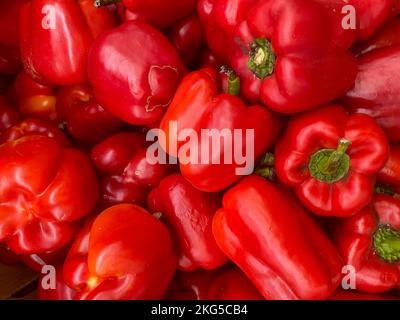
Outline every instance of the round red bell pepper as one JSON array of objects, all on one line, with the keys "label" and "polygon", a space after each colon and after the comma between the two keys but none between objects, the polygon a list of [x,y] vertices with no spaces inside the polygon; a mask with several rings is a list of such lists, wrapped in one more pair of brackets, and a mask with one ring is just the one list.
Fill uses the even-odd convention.
[{"label": "round red bell pepper", "polygon": [[208,297],[209,300],[264,300],[263,296],[260,293],[250,280],[238,269],[232,269],[222,274],[214,280],[209,290]]},{"label": "round red bell pepper", "polygon": [[154,189],[149,195],[148,207],[150,212],[162,214],[161,221],[165,222],[172,234],[175,249],[178,259],[178,269],[185,271],[191,271],[201,268],[208,270],[213,270],[225,264],[228,260],[218,247],[214,239],[212,232],[212,220],[215,213],[221,205],[221,198],[219,194],[210,194],[201,192],[196,189],[184,178],[180,174],[176,174],[167,177],[161,181],[158,187]]},{"label": "round red bell pepper", "polygon": [[332,14],[326,7],[314,1],[302,0],[263,0],[256,3],[248,13],[246,19],[237,26],[235,33],[236,50],[234,56],[231,60],[231,65],[241,79],[242,85],[242,94],[246,101],[253,103],[261,101],[269,108],[280,113],[296,113],[312,109],[332,101],[344,94],[353,84],[357,74],[356,60],[348,51],[354,40],[353,31],[343,29],[336,15]]},{"label": "round red bell pepper", "polygon": [[360,114],[350,115],[339,105],[330,105],[295,117],[290,121],[286,132],[277,144],[275,152],[275,167],[278,178],[285,184],[294,188],[300,201],[311,211],[318,215],[344,217],[353,215],[366,206],[372,199],[376,175],[384,166],[389,156],[389,146],[383,131],[370,116]]},{"label": "round red bell pepper", "polygon": [[[221,78],[214,69],[203,69],[190,74],[182,81],[170,106],[161,123],[160,128],[166,135],[166,141],[160,140],[161,145],[167,153],[175,157],[179,155],[184,148],[186,142],[177,138],[187,129],[193,129],[197,134],[197,138],[202,136],[202,130],[228,130],[231,134],[235,130],[241,129],[242,145],[240,146],[242,154],[246,154],[246,130],[254,130],[254,154],[247,154],[254,163],[274,142],[280,128],[278,118],[261,106],[252,106],[248,107],[236,96],[222,92]],[[205,139],[198,138],[198,143],[192,142],[197,151],[198,161],[181,162],[180,167],[182,174],[197,189],[207,192],[217,192],[225,189],[240,180],[242,176],[236,174],[237,168],[244,167],[233,159],[231,164],[223,163],[226,157],[225,150],[226,146],[220,145],[218,150],[210,150],[207,162],[200,159],[204,145],[212,146],[212,136]],[[233,78],[230,90],[237,92],[237,78]],[[219,165],[212,159],[217,153],[220,160]],[[171,130],[171,123],[177,125],[177,130]]]},{"label": "round red bell pepper", "polygon": [[348,107],[351,112],[363,113],[372,116],[383,129],[391,141],[400,141],[400,47],[394,47],[373,51],[361,57],[358,62],[358,66],[359,72],[354,87],[344,96],[343,103]]},{"label": "round red bell pepper", "polygon": [[162,179],[168,175],[173,168],[169,165],[157,164],[152,165],[147,161],[146,154],[148,144],[146,143],[145,136],[141,133],[129,132],[125,132],[110,137],[96,145],[91,152],[91,159],[101,176],[101,193],[102,199],[101,203],[104,208],[113,205],[123,203],[133,203],[141,205],[145,205],[147,200],[147,195],[153,188],[157,186]]},{"label": "round red bell pepper", "polygon": [[102,213],[91,223],[87,224],[77,237],[64,264],[63,273],[66,284],[78,292],[76,299],[95,300],[126,299],[162,299],[175,272],[176,260],[172,248],[172,242],[167,228],[159,221],[143,209],[135,205],[124,205],[113,206]]},{"label": "round red bell pepper", "polygon": [[400,200],[394,198],[386,195],[376,195],[373,200],[371,206],[367,207],[354,216],[337,222],[337,226],[333,232],[333,239],[346,264],[354,267],[356,271],[356,290],[368,293],[380,293],[389,291],[395,288],[400,289]]},{"label": "round red bell pepper", "polygon": [[181,78],[185,74],[186,70],[175,49],[161,33],[146,23],[131,21],[123,24],[119,27],[100,36],[93,45],[90,53],[88,71],[89,79],[94,88],[94,94],[101,105],[113,115],[131,124],[141,125],[158,123],[170,103]]},{"label": "round red bell pepper", "polygon": [[342,262],[341,258],[333,245],[319,226],[302,208],[288,191],[273,185],[263,178],[256,176],[251,176],[246,178],[226,193],[223,199],[223,208],[218,211],[214,218],[213,225],[213,232],[217,243],[225,254],[236,264],[240,267],[267,300],[308,299],[326,299],[336,290],[340,283]]},{"label": "round red bell pepper", "polygon": [[75,85],[71,86],[62,87],[58,90],[56,107],[61,119],[65,121],[66,129],[71,136],[78,141],[91,145],[95,144],[116,133],[121,129],[124,123],[110,114],[99,104],[93,96],[92,89],[87,85]]},{"label": "round red bell pepper", "polygon": [[63,147],[54,139],[44,136],[25,136],[15,141],[8,142],[0,146],[0,242],[6,242],[8,247],[13,251],[20,254],[42,253],[56,250],[68,244],[74,237],[79,229],[80,224],[79,219],[87,214],[96,204],[98,197],[98,188],[97,179],[88,159],[83,153],[75,149]]},{"label": "round red bell pepper", "polygon": [[206,43],[205,39],[205,35],[202,24],[197,14],[193,14],[186,17],[179,21],[166,31],[167,37],[177,50],[179,54],[186,66],[191,66],[199,55],[200,50]]},{"label": "round red bell pepper", "polygon": [[104,8],[91,10],[88,6],[92,4],[87,0],[33,0],[22,7],[20,21],[20,42],[23,64],[27,73],[39,82],[47,84],[69,85],[85,83],[87,79],[87,61],[89,49],[93,40],[99,33],[112,28],[116,25],[116,21],[110,11]]},{"label": "round red bell pepper", "polygon": [[22,117],[16,108],[8,98],[4,96],[0,95],[0,136],[1,138],[1,133],[5,130],[20,122],[20,121]]}]

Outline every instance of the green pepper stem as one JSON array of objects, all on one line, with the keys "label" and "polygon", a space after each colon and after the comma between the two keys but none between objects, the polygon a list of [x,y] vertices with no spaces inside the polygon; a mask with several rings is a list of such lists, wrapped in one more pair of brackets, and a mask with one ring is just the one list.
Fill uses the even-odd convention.
[{"label": "green pepper stem", "polygon": [[331,174],[331,173],[336,171],[342,162],[348,148],[350,147],[351,143],[349,140],[345,139],[339,139],[339,144],[336,150],[331,154],[329,158],[321,169],[321,171],[325,174]]},{"label": "green pepper stem", "polygon": [[268,168],[259,168],[255,170],[255,174],[271,181],[274,181],[275,179],[275,172],[274,168],[266,167]]},{"label": "green pepper stem", "polygon": [[257,38],[250,46],[249,58],[248,63],[248,67],[259,79],[263,79],[273,74],[275,67],[276,57],[273,51],[272,45],[267,39],[261,38]]},{"label": "green pepper stem", "polygon": [[161,220],[163,216],[164,215],[160,212],[157,212],[152,215],[158,220]]},{"label": "green pepper stem", "polygon": [[380,258],[389,263],[396,263],[400,262],[400,231],[394,230],[389,224],[384,226],[379,226],[375,233],[373,238],[374,242],[374,247],[377,254]]},{"label": "green pepper stem", "polygon": [[94,5],[96,8],[105,6],[116,3],[123,1],[121,0],[94,0]]},{"label": "green pepper stem", "polygon": [[231,95],[235,95],[236,96],[240,94],[240,79],[234,71],[234,70],[227,66],[222,66],[220,69],[220,73],[224,74],[227,76],[228,80],[228,84],[227,93]]}]

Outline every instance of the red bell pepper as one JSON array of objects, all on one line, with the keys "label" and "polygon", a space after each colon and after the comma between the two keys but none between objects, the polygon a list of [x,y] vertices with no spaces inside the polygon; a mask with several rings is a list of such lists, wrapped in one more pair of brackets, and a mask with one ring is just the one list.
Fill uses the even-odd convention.
[{"label": "red bell pepper", "polygon": [[278,178],[285,184],[294,188],[300,201],[311,211],[318,215],[327,216],[347,217],[355,214],[367,205],[372,199],[376,175],[384,166],[389,156],[389,146],[383,131],[370,116],[361,114],[349,115],[341,106],[331,105],[298,116],[289,121],[287,130],[283,137],[278,141],[275,152],[275,167]]},{"label": "red bell pepper", "polygon": [[355,45],[352,50],[358,57],[369,52],[379,49],[387,47],[400,46],[400,16],[385,25],[385,27],[383,28],[371,38],[363,42],[361,42]]},{"label": "red bell pepper", "polygon": [[[179,136],[184,133],[186,129],[193,129],[197,134],[197,138],[202,136],[201,130],[228,130],[231,134],[236,129],[241,129],[242,141],[242,146],[233,146],[237,148],[241,148],[242,154],[246,154],[246,130],[254,130],[254,153],[246,155],[254,162],[272,145],[279,131],[279,120],[266,109],[260,106],[252,106],[248,107],[236,96],[222,92],[221,79],[214,69],[203,69],[190,74],[182,81],[170,106],[160,125],[161,130],[166,134],[166,141],[160,138],[160,143],[166,152],[175,157],[180,155],[185,146],[186,141],[179,141]],[[238,168],[245,167],[232,158],[232,164],[224,163],[227,155],[225,151],[226,146],[220,145],[219,150],[210,150],[208,159],[204,162],[200,159],[202,152],[207,145],[211,148],[213,144],[211,135],[207,139],[198,138],[198,143],[193,142],[193,146],[198,150],[196,161],[190,161],[186,163],[181,162],[180,166],[182,174],[197,189],[207,192],[217,192],[225,189],[240,180],[242,176],[236,174]],[[229,90],[237,91],[238,87],[237,78],[231,79]],[[177,130],[171,130],[171,123],[177,125]],[[219,156],[220,164],[216,164],[215,155]]]},{"label": "red bell pepper", "polygon": [[333,14],[324,6],[314,1],[304,0],[263,0],[256,3],[248,13],[246,19],[238,25],[235,32],[236,46],[235,54],[231,61],[231,65],[241,79],[242,85],[242,94],[246,101],[257,104],[260,100],[271,109],[280,113],[296,113],[312,109],[332,101],[344,94],[353,84],[357,74],[356,60],[348,51],[355,38],[353,30],[344,30],[339,22],[339,17]]},{"label": "red bell pepper", "polygon": [[246,178],[226,193],[223,199],[223,208],[218,211],[213,222],[213,232],[218,245],[233,262],[240,267],[267,300],[308,299],[326,299],[336,290],[340,282],[342,261],[336,249],[315,221],[305,212],[288,191],[277,187],[261,177],[251,176]]},{"label": "red bell pepper", "polygon": [[201,268],[208,270],[213,270],[225,264],[228,260],[218,247],[214,239],[212,232],[212,220],[215,213],[221,205],[221,197],[217,194],[208,194],[197,190],[186,180],[179,173],[165,178],[160,182],[159,186],[152,191],[149,196],[148,207],[150,212],[162,214],[162,221],[165,222],[172,234],[176,253],[178,258],[178,269],[185,271],[191,271]]},{"label": "red bell pepper", "polygon": [[260,293],[249,279],[238,269],[233,269],[228,271],[227,271],[215,279],[210,288],[208,295],[208,300],[264,300],[263,296]]},{"label": "red bell pepper", "polygon": [[395,47],[391,48],[385,48],[371,52],[361,57],[358,62],[358,66],[359,72],[354,87],[344,96],[343,103],[353,112],[367,114],[373,117],[384,130],[388,137],[392,141],[400,141],[400,47]]},{"label": "red bell pepper", "polygon": [[87,85],[75,85],[71,86],[62,87],[58,90],[56,108],[60,117],[65,123],[68,133],[77,141],[92,145],[99,142],[112,135],[117,133],[123,126],[123,122],[113,116],[100,105],[93,96],[92,89]]},{"label": "red bell pepper", "polygon": [[52,122],[58,124],[61,122],[56,110],[56,89],[53,87],[46,86],[36,82],[24,71],[21,71],[18,75],[13,84],[12,91],[13,98],[18,102],[18,107],[20,111],[25,117],[36,118]]},{"label": "red bell pepper", "polygon": [[386,195],[376,195],[373,200],[371,206],[367,207],[354,216],[337,222],[338,224],[333,233],[333,239],[346,264],[354,267],[356,271],[356,290],[368,293],[380,293],[389,291],[396,288],[400,289],[400,200],[394,198]]},{"label": "red bell pepper", "polygon": [[145,210],[135,205],[125,205],[113,206],[102,213],[91,223],[87,224],[77,237],[64,264],[63,275],[67,285],[76,290],[78,294],[75,299],[97,300],[120,299],[126,300],[131,299],[161,299],[165,293],[175,271],[176,261],[172,248],[172,242],[167,228]]},{"label": "red bell pepper", "polygon": [[199,54],[200,49],[206,44],[205,38],[205,34],[200,20],[197,14],[193,14],[186,17],[179,21],[166,31],[167,37],[177,50],[179,54],[186,66],[191,66],[195,61]]},{"label": "red bell pepper", "polygon": [[98,38],[93,45],[90,53],[88,71],[90,81],[94,88],[94,94],[100,104],[113,115],[129,123],[138,125],[158,123],[172,99],[174,92],[186,70],[175,49],[161,33],[146,23],[130,21],[111,31],[106,33]]},{"label": "red bell pepper", "polygon": [[99,33],[112,28],[116,25],[116,21],[109,10],[102,8],[95,11],[88,6],[93,4],[88,0],[33,0],[22,7],[20,22],[20,42],[23,62],[26,72],[38,82],[49,84],[68,85],[85,83],[87,79],[87,59],[90,46]]},{"label": "red bell pepper", "polygon": [[43,279],[47,274],[41,274],[38,281],[37,295],[40,300],[73,300],[77,292],[73,289],[67,286],[63,278],[62,266],[58,266],[56,269],[56,281],[54,289],[49,288],[45,289],[42,284]]},{"label": "red bell pepper", "polygon": [[160,164],[151,165],[147,160],[146,156],[147,146],[144,135],[140,133],[130,132],[125,132],[110,137],[96,145],[91,152],[91,159],[98,171],[102,175],[101,184],[102,207],[106,207],[117,204],[124,203],[133,203],[141,205],[145,205],[147,200],[147,195],[152,189],[158,185],[160,181],[170,173],[172,166]]},{"label": "red bell pepper", "polygon": [[17,140],[8,142],[0,146],[0,218],[0,242],[6,242],[8,247],[13,251],[20,254],[42,253],[56,250],[68,244],[74,237],[79,229],[80,224],[79,219],[88,213],[96,204],[98,197],[98,188],[97,179],[88,159],[83,153],[75,149],[63,147],[54,139],[44,136],[25,136]]},{"label": "red bell pepper", "polygon": [[378,173],[378,177],[377,179],[379,183],[386,187],[390,187],[394,193],[400,193],[400,144],[390,144],[390,154],[389,159],[382,170]]},{"label": "red bell pepper", "polygon": [[9,99],[4,96],[0,95],[0,138],[2,132],[7,129],[18,123],[21,119],[22,117],[16,108]]},{"label": "red bell pepper", "polygon": [[[123,4],[120,8],[122,15],[129,18],[125,20],[139,20],[144,21],[160,29],[164,29],[170,26],[182,18],[195,11],[197,0],[171,0],[167,1],[163,0],[122,0]],[[102,6],[117,2],[117,0],[95,0],[94,2],[96,6]]]}]

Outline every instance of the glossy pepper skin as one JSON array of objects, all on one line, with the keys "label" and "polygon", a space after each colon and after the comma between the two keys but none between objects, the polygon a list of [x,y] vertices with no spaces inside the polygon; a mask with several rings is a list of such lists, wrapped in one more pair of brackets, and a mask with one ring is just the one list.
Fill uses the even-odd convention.
[{"label": "glossy pepper skin", "polygon": [[87,85],[76,85],[72,86],[67,86],[59,88],[57,95],[56,109],[59,116],[65,123],[67,131],[75,140],[89,145],[93,145],[117,133],[121,129],[124,124],[122,121],[114,117],[97,102],[93,95],[92,89]]},{"label": "glossy pepper skin", "polygon": [[[181,83],[169,108],[161,123],[160,128],[166,135],[166,141],[159,140],[161,145],[167,153],[173,156],[179,156],[185,143],[177,139],[184,129],[193,129],[201,138],[201,131],[215,129],[223,131],[227,129],[231,132],[236,129],[242,129],[242,154],[246,154],[246,130],[254,130],[254,153],[248,155],[255,161],[272,145],[279,131],[279,120],[266,109],[260,106],[251,106],[247,107],[241,99],[234,95],[223,93],[222,88],[221,78],[214,69],[207,68],[189,74]],[[234,161],[230,164],[223,164],[226,156],[224,147],[220,146],[219,150],[210,151],[209,156],[216,153],[220,156],[221,164],[215,164],[211,158],[204,162],[199,158],[195,161],[190,161],[180,164],[181,173],[193,186],[202,191],[209,192],[217,192],[223,190],[240,180],[243,176],[236,174],[238,168],[245,167]],[[211,137],[194,144],[198,151],[198,157],[202,154],[202,143],[212,146]],[[170,130],[171,124],[177,123],[177,131]]]},{"label": "glossy pepper skin", "polygon": [[97,179],[88,159],[83,153],[75,149],[63,147],[54,139],[44,136],[25,136],[17,140],[8,142],[0,146],[0,214],[0,242],[6,242],[8,247],[16,253],[25,254],[42,253],[59,249],[69,243],[74,237],[79,229],[80,224],[79,219],[86,215],[96,204],[98,197],[98,186]]},{"label": "glossy pepper skin", "polygon": [[72,0],[33,0],[22,7],[20,21],[20,39],[21,53],[25,71],[37,81],[46,84],[69,85],[87,83],[87,59],[90,46],[99,33],[115,27],[117,22],[111,12],[104,8],[96,10],[89,0],[78,1]]},{"label": "glossy pepper skin", "polygon": [[391,141],[400,141],[400,47],[390,47],[374,51],[362,56],[358,62],[358,67],[359,71],[353,88],[347,92],[343,99],[343,103],[348,107],[351,112],[363,113],[372,116],[383,129]]},{"label": "glossy pepper skin", "polygon": [[335,16],[324,6],[314,1],[302,0],[262,0],[253,6],[245,18],[235,30],[236,47],[235,54],[231,61],[231,65],[241,79],[242,85],[241,93],[247,102],[254,103],[262,102],[270,109],[277,112],[287,114],[301,112],[312,109],[330,102],[344,94],[353,84],[357,74],[357,67],[355,59],[348,50],[355,38],[352,31],[344,31]]},{"label": "glossy pepper skin", "polygon": [[251,176],[246,178],[226,193],[223,199],[223,208],[216,213],[213,223],[213,232],[218,245],[236,265],[240,267],[267,300],[314,299],[327,299],[339,286],[342,262],[338,252],[320,228],[295,200],[288,191],[277,187],[260,177],[256,176]]},{"label": "glossy pepper skin", "polygon": [[376,195],[373,200],[370,206],[364,209],[355,216],[339,221],[333,233],[333,239],[346,264],[354,266],[356,270],[356,287],[358,291],[369,293],[380,293],[390,291],[391,289],[400,288],[400,200],[394,198],[386,195]]},{"label": "glossy pepper skin", "polygon": [[173,169],[171,165],[157,164],[151,165],[147,160],[146,153],[148,144],[146,142],[144,134],[135,132],[124,132],[119,134],[112,136],[97,144],[91,151],[91,158],[94,165],[101,176],[101,205],[106,207],[122,203],[133,203],[145,206],[147,199],[147,194],[160,183],[160,181],[170,173]]},{"label": "glossy pepper skin", "polygon": [[285,184],[293,188],[301,202],[311,211],[317,215],[343,217],[352,216],[367,205],[372,199],[377,174],[384,166],[389,156],[389,146],[383,131],[370,116],[361,114],[349,115],[344,108],[338,105],[330,105],[295,117],[290,120],[286,132],[277,143],[275,151],[275,167],[278,178]]},{"label": "glossy pepper skin", "polygon": [[167,228],[159,221],[145,210],[135,205],[124,204],[112,207],[102,213],[91,223],[87,224],[77,237],[64,264],[63,275],[67,285],[79,292],[74,299],[97,300],[122,300],[133,299],[138,300],[161,299],[165,293],[175,271],[176,261],[172,248],[172,242]]},{"label": "glossy pepper skin", "polygon": [[174,242],[175,249],[178,259],[178,269],[185,271],[191,271],[201,268],[208,270],[213,270],[225,264],[228,260],[218,247],[214,239],[212,232],[212,220],[215,213],[221,205],[221,198],[219,194],[212,194],[204,193],[194,188],[185,178],[178,174],[166,177],[162,180],[157,188],[153,189],[148,198],[148,207],[151,212],[156,213],[160,213],[162,216],[161,220],[165,222],[171,232]]},{"label": "glossy pepper skin", "polygon": [[171,101],[175,90],[186,70],[176,50],[158,30],[143,22],[129,21],[99,37],[92,46],[90,53],[88,71],[89,79],[94,88],[94,94],[100,104],[113,115],[133,125],[155,124],[160,120]]},{"label": "glossy pepper skin", "polygon": [[264,300],[263,296],[260,293],[251,281],[247,277],[243,272],[238,269],[233,269],[225,272],[216,278],[213,282],[209,290],[208,297],[209,300]]}]

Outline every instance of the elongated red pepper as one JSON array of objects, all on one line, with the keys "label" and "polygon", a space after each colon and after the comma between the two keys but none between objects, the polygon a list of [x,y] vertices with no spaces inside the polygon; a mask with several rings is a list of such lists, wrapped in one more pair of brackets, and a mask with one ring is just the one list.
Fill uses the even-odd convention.
[{"label": "elongated red pepper", "polygon": [[[217,150],[212,150],[213,144],[213,139],[211,135],[201,138],[203,130],[216,130],[228,132],[234,136],[234,130],[240,130],[242,145],[232,146],[232,153],[234,148],[240,148],[242,154],[246,154],[246,148],[250,147],[246,136],[249,130],[254,130],[254,150],[251,154],[247,154],[248,160],[255,162],[273,143],[279,131],[279,120],[266,109],[260,106],[252,106],[248,107],[235,95],[222,93],[220,77],[214,69],[203,69],[190,74],[182,81],[170,106],[160,125],[161,130],[166,134],[166,141],[159,140],[161,145],[171,156],[181,156],[186,142],[178,138],[189,129],[194,130],[198,138],[198,142],[194,141],[192,147],[197,150],[197,156],[191,161],[181,162],[180,167],[183,176],[191,182],[197,189],[208,192],[215,192],[223,190],[243,178],[238,174],[236,169],[246,167],[239,163],[229,152],[229,145],[220,144]],[[237,78],[233,77],[228,90],[237,92],[238,86]],[[200,159],[205,147],[209,150],[207,159]],[[231,162],[223,163],[228,156],[232,156]],[[178,130],[172,130],[175,123]],[[219,156],[219,163],[214,159]],[[229,144],[228,139],[224,143]]]},{"label": "elongated red pepper", "polygon": [[147,200],[147,194],[165,177],[173,170],[172,166],[161,164],[150,164],[147,160],[146,153],[148,144],[146,143],[145,136],[141,133],[129,132],[125,132],[110,137],[96,145],[91,152],[91,159],[101,176],[101,195],[102,199],[101,203],[103,207],[109,206],[122,203],[133,203],[141,205],[145,205]]},{"label": "elongated red pepper", "polygon": [[154,217],[145,210],[137,206],[124,204],[112,207],[102,213],[91,223],[87,224],[77,237],[64,264],[63,275],[67,285],[79,292],[75,299],[97,300],[120,299],[161,299],[165,293],[175,271],[176,259],[172,250],[172,242],[166,227]]},{"label": "elongated red pepper", "polygon": [[338,252],[320,228],[301,207],[287,191],[283,191],[259,176],[251,176],[246,178],[226,193],[223,200],[223,208],[218,211],[213,222],[213,233],[218,244],[233,262],[240,267],[255,285],[264,297],[269,300],[282,299],[327,299],[339,286],[342,262]]},{"label": "elongated red pepper", "polygon": [[215,269],[225,264],[228,260],[218,247],[214,239],[212,232],[212,220],[215,213],[221,204],[221,199],[219,194],[208,194],[197,190],[186,180],[179,173],[165,178],[160,182],[159,186],[152,191],[149,196],[148,207],[151,212],[162,214],[162,221],[165,222],[171,231],[178,259],[178,269],[186,271],[191,271],[201,268],[208,270]]},{"label": "elongated red pepper", "polygon": [[76,85],[72,86],[62,87],[58,90],[56,106],[58,115],[66,123],[66,128],[72,137],[78,141],[91,145],[95,144],[116,133],[122,128],[123,122],[113,116],[102,107],[93,96],[92,89],[87,85]]},{"label": "elongated red pepper", "polygon": [[238,269],[232,269],[222,274],[214,280],[209,290],[208,297],[209,300],[263,300],[264,298],[249,279]]},{"label": "elongated red pepper", "polygon": [[400,200],[394,198],[386,195],[376,195],[373,200],[372,204],[354,216],[338,222],[338,226],[333,233],[333,239],[346,264],[351,265],[355,268],[356,285],[356,289],[362,292],[371,293],[378,293],[390,291],[391,289],[400,288]]},{"label": "elongated red pepper", "polygon": [[[111,31],[99,37],[94,43],[90,54],[88,72],[90,81],[94,88],[94,94],[101,105],[113,115],[129,123],[138,125],[158,123],[170,103],[181,78],[185,74],[186,70],[176,50],[160,32],[146,23],[130,21]],[[126,45],[130,38],[133,44]]]},{"label": "elongated red pepper", "polygon": [[302,0],[263,0],[256,3],[248,13],[245,20],[237,26],[235,32],[236,50],[231,62],[232,67],[241,78],[242,86],[242,95],[248,102],[255,103],[261,101],[272,110],[282,113],[296,113],[312,109],[335,100],[348,90],[353,84],[357,74],[357,68],[356,61],[348,50],[355,38],[352,30],[344,30],[340,23],[337,15],[333,15],[330,9],[314,1]]},{"label": "elongated red pepper", "polygon": [[358,62],[358,66],[359,72],[354,87],[344,96],[343,103],[348,107],[351,112],[363,113],[372,116],[383,129],[391,141],[400,141],[400,47],[394,47],[373,51],[361,57]]},{"label": "elongated red pepper", "polygon": [[[38,82],[62,85],[80,84],[87,82],[87,61],[89,49],[93,40],[98,34],[115,26],[116,21],[108,10],[104,8],[93,11],[88,8],[89,0],[32,0],[22,8],[20,22],[20,41],[23,62],[26,72]],[[92,25],[92,21],[98,20],[103,21],[108,21],[108,23],[102,23],[99,31],[99,24]],[[108,17],[103,19],[104,15]]]},{"label": "elongated red pepper", "polygon": [[275,167],[278,178],[285,184],[294,188],[300,201],[311,211],[319,215],[343,217],[352,216],[369,204],[372,199],[377,173],[383,168],[389,156],[389,146],[383,131],[370,116],[361,114],[349,115],[341,106],[331,105],[298,116],[289,121],[287,130],[283,137],[278,141],[275,152]]}]

